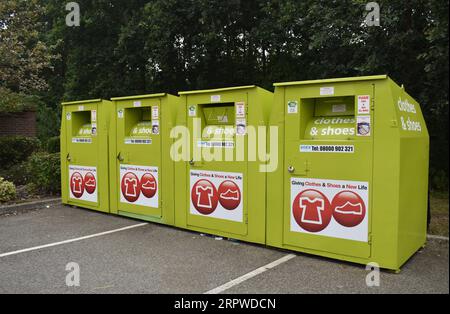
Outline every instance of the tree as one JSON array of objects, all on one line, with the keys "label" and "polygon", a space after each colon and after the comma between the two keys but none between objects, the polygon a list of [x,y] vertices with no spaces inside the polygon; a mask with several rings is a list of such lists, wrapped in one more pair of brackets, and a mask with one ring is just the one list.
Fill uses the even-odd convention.
[{"label": "tree", "polygon": [[43,6],[39,5],[38,0],[1,0],[0,6],[0,111],[20,111],[28,107],[33,105],[36,100],[34,96],[36,92],[44,90],[47,86],[43,71],[50,66],[52,57],[48,47],[40,38],[39,28],[41,27],[41,18],[44,12]]}]

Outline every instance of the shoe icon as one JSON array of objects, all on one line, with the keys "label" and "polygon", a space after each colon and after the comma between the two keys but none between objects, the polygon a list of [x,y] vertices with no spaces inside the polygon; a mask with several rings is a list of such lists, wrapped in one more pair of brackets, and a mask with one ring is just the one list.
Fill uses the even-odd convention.
[{"label": "shoe icon", "polygon": [[362,215],[363,213],[362,205],[360,203],[356,204],[354,204],[350,202],[347,201],[344,205],[340,206],[338,206],[335,208],[335,212],[342,214],[349,215]]},{"label": "shoe icon", "polygon": [[141,185],[141,188],[147,190],[155,190],[156,188],[156,182],[148,181],[145,182],[145,183]]},{"label": "shoe icon", "polygon": [[233,191],[229,189],[225,192],[220,194],[220,198],[228,200],[236,200],[236,201],[240,199],[239,194],[239,190]]}]

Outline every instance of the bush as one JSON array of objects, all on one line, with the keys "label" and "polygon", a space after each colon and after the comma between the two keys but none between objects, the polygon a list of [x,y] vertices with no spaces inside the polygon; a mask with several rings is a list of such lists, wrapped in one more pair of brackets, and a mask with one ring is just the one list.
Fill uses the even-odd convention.
[{"label": "bush", "polygon": [[25,185],[29,182],[30,176],[29,164],[27,160],[18,164],[13,165],[8,169],[0,169],[0,176],[9,181],[12,181],[16,186],[19,185]]},{"label": "bush", "polygon": [[60,153],[51,153],[40,152],[32,155],[29,159],[29,163],[30,177],[29,182],[36,187],[39,192],[48,193],[54,194],[60,192]]},{"label": "bush", "polygon": [[13,165],[18,164],[26,160],[29,156],[40,148],[40,142],[37,138],[20,136],[8,136],[6,137],[0,137],[0,168],[4,169],[8,169]]},{"label": "bush", "polygon": [[47,144],[47,152],[50,153],[56,153],[60,152],[60,138],[59,136],[55,136],[48,139]]},{"label": "bush", "polygon": [[14,184],[13,183],[6,180],[3,179],[5,178],[0,177],[0,202],[4,202],[12,200],[16,197],[16,189]]}]

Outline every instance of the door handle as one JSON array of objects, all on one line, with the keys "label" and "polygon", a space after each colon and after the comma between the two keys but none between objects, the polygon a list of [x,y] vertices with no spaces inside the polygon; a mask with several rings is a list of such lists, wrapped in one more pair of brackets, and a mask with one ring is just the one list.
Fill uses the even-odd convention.
[{"label": "door handle", "polygon": [[121,152],[119,152],[117,156],[117,158],[120,162],[124,161],[124,159],[121,154]]},{"label": "door handle", "polygon": [[66,157],[66,159],[69,163],[71,161],[71,157],[69,152]]}]

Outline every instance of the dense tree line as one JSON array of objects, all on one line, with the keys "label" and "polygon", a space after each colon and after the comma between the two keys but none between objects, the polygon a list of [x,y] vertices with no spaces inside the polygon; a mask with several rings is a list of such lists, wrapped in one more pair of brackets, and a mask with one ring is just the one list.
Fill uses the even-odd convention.
[{"label": "dense tree line", "polygon": [[256,84],[271,90],[273,82],[377,74],[389,74],[397,83],[405,85],[408,92],[422,104],[432,139],[431,166],[433,186],[447,189],[448,177],[448,0],[380,0],[381,14],[381,27],[370,27],[364,24],[366,1],[356,0],[117,0],[79,0],[81,19],[80,27],[68,27],[65,23],[65,0],[29,0],[40,5],[45,11],[38,24],[42,42],[51,49],[51,66],[42,74],[49,87],[39,94],[43,104],[40,109],[43,136],[58,132],[56,121],[59,101],[138,94],[163,91],[175,93],[181,90],[211,88],[247,84]]}]

